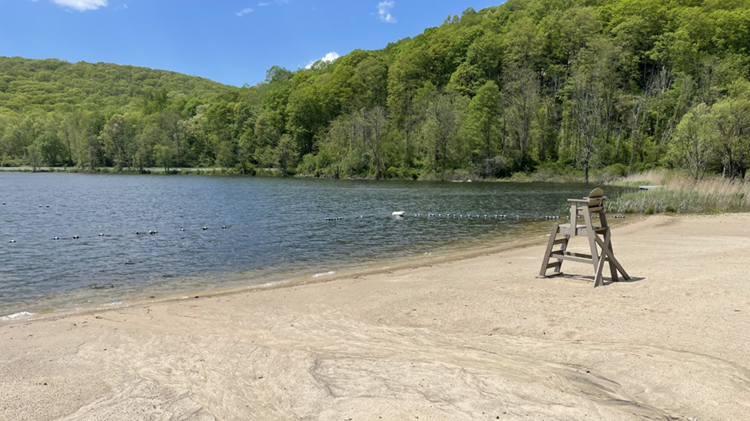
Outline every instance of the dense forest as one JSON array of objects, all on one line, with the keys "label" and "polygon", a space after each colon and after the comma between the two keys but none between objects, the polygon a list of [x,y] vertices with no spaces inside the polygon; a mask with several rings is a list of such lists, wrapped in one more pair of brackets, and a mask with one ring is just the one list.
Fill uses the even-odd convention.
[{"label": "dense forest", "polygon": [[150,167],[220,167],[236,173],[253,174],[259,169],[276,168],[279,173],[331,177],[452,179],[457,178],[497,178],[532,172],[553,177],[575,174],[585,179],[602,172],[621,175],[656,167],[679,167],[698,179],[711,172],[744,179],[750,164],[750,0],[511,0],[500,6],[477,11],[470,8],[415,37],[402,40],[377,51],[356,50],[332,63],[318,62],[309,69],[289,70],[274,66],[260,85],[237,88],[174,73],[124,66],[0,57],[0,165],[67,166],[89,169],[106,166],[130,172]]}]

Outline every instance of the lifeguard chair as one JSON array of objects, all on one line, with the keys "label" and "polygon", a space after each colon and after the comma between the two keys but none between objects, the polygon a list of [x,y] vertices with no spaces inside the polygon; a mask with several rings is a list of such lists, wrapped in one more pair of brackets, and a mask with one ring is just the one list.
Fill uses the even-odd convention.
[{"label": "lifeguard chair", "polygon": [[[618,281],[618,270],[625,280],[631,279],[614,255],[611,242],[611,230],[607,223],[604,207],[605,196],[602,189],[597,188],[590,192],[589,196],[582,199],[568,199],[570,206],[570,224],[555,224],[552,230],[541,267],[539,277],[548,277],[562,275],[561,268],[564,261],[566,260],[592,264],[595,271],[594,288],[603,284],[603,278],[602,274],[605,262],[609,263],[612,281]],[[588,239],[591,255],[567,251],[570,238],[577,236],[584,236]],[[598,215],[600,226],[593,226],[593,215]],[[578,220],[582,218],[584,225],[578,225]],[[553,273],[547,274],[548,269],[553,269]],[[557,250],[553,249],[558,245],[562,247]]]}]

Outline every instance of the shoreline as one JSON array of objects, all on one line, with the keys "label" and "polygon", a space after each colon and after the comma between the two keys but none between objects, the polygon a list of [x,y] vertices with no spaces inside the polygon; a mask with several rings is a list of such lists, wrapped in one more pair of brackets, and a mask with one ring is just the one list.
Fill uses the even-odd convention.
[{"label": "shoreline", "polygon": [[[99,167],[95,170],[72,167],[40,167],[35,170],[31,167],[0,167],[0,173],[33,173],[44,174],[59,173],[93,175],[123,175],[146,176],[168,176],[172,175],[195,176],[216,176],[220,177],[263,178],[315,179],[330,180],[365,181],[398,181],[421,182],[454,183],[509,183],[530,184],[534,183],[553,184],[585,184],[583,176],[567,177],[563,175],[539,180],[535,180],[532,175],[521,172],[509,177],[499,178],[483,178],[464,175],[443,179],[427,177],[423,178],[402,177],[375,179],[368,177],[353,177],[337,178],[312,174],[295,174],[284,177],[277,168],[257,168],[254,173],[242,173],[230,168],[212,167],[174,168],[166,171],[162,168],[148,167],[142,172],[135,170],[116,171],[115,167]],[[611,177],[604,178],[594,178],[587,184],[606,186],[621,187],[616,184],[617,180]]]},{"label": "shoreline", "polygon": [[[419,256],[411,256],[398,259],[392,258],[334,267],[327,273],[305,274],[273,281],[249,284],[242,286],[235,285],[246,281],[235,281],[228,287],[216,286],[205,289],[186,289],[153,298],[144,296],[123,299],[107,303],[92,303],[88,306],[72,308],[53,309],[34,313],[26,309],[21,309],[17,312],[0,316],[0,327],[15,324],[51,320],[85,314],[92,314],[114,310],[187,300],[197,297],[210,298],[263,290],[270,290],[330,282],[346,278],[376,275],[395,271],[411,269],[459,261],[503,252],[543,244],[546,238],[546,229],[541,227],[549,225],[549,221],[536,221],[524,227],[513,228],[514,233],[499,242],[487,240],[478,245],[454,244],[444,253],[429,257]],[[639,222],[646,218],[640,215],[633,215],[629,218],[610,221],[612,227],[620,227]],[[529,228],[533,233],[528,234]]]},{"label": "shoreline", "polygon": [[29,420],[124,420],[138,418],[174,420],[265,419],[376,420],[380,419],[629,420],[710,420],[745,419],[750,413],[750,298],[744,256],[750,243],[750,213],[710,216],[653,216],[613,229],[614,251],[634,280],[593,289],[591,265],[565,263],[564,276],[539,280],[535,277],[544,248],[543,237],[505,250],[449,261],[362,275],[186,300],[151,304],[0,326],[0,385],[6,392],[0,399],[0,419]]}]

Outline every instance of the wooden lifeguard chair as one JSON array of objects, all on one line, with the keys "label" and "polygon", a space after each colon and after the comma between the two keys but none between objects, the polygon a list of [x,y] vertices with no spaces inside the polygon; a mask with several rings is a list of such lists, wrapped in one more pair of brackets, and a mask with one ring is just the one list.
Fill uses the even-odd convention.
[{"label": "wooden lifeguard chair", "polygon": [[[603,278],[602,274],[605,262],[609,263],[612,281],[618,281],[618,271],[627,280],[631,279],[614,255],[611,242],[611,230],[607,223],[604,207],[605,196],[602,189],[596,188],[584,199],[568,199],[570,206],[570,224],[555,224],[552,230],[541,267],[539,277],[548,277],[562,275],[561,268],[564,260],[593,264],[595,272],[594,288],[603,284]],[[570,238],[577,236],[587,236],[591,254],[586,254],[571,252],[567,250]],[[599,226],[593,226],[593,215],[599,216]],[[583,219],[584,225],[577,224],[579,217]],[[561,245],[560,249],[554,251],[555,245]],[[548,269],[554,269],[553,273],[547,275]]]}]

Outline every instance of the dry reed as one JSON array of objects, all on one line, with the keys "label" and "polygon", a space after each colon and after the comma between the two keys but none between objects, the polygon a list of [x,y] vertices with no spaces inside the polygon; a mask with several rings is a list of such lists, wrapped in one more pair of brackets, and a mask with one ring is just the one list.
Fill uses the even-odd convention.
[{"label": "dry reed", "polygon": [[615,183],[617,185],[635,187],[642,185],[661,186],[647,191],[628,192],[621,195],[608,202],[607,207],[609,212],[640,213],[708,213],[750,211],[750,183],[740,180],[732,180],[719,177],[712,177],[697,181],[680,173],[663,170],[653,170],[629,176]]}]

